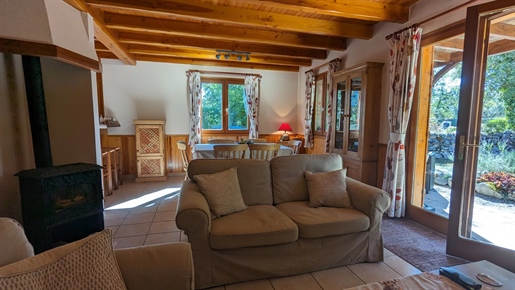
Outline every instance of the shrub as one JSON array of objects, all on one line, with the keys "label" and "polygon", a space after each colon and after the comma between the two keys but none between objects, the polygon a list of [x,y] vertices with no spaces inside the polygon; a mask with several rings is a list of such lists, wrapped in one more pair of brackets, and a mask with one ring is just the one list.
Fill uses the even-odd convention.
[{"label": "shrub", "polygon": [[485,132],[489,134],[492,133],[497,133],[506,131],[508,128],[508,121],[506,117],[499,117],[490,120],[485,124],[483,128]]},{"label": "shrub", "polygon": [[504,196],[511,195],[515,195],[515,175],[510,173],[502,172],[488,172],[490,173],[485,173],[480,176],[477,180],[479,182],[486,182],[490,186],[494,186],[496,191],[500,193]]}]

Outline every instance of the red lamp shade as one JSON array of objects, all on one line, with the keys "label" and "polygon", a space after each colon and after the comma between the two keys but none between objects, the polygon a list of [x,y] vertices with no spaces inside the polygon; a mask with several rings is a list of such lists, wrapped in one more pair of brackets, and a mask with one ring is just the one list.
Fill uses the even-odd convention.
[{"label": "red lamp shade", "polygon": [[284,123],[279,127],[278,131],[293,131],[291,127],[288,123]]}]

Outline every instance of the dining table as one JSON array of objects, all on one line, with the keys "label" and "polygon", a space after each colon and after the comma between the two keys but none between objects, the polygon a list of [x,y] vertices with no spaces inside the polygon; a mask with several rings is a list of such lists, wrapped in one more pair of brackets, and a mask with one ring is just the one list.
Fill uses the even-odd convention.
[{"label": "dining table", "polygon": [[[194,147],[192,154],[192,158],[195,159],[215,159],[215,155],[214,148],[215,145],[230,145],[228,144],[196,144]],[[278,152],[277,156],[283,156],[292,155],[293,153],[293,149],[287,146],[281,145],[281,146]],[[250,158],[250,151],[248,148],[246,152],[244,158]],[[261,144],[276,144],[274,143],[258,143]]]}]

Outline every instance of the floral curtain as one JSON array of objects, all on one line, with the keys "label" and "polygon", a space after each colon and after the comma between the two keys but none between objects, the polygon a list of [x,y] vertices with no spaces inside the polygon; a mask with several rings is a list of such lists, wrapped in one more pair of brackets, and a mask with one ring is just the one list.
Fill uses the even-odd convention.
[{"label": "floral curtain", "polygon": [[387,148],[382,189],[389,193],[392,199],[391,205],[387,212],[389,217],[404,217],[406,205],[405,192],[405,138],[408,125],[417,73],[417,66],[421,35],[422,29],[415,27],[411,27],[403,31],[396,33],[388,40],[390,48],[390,79],[388,107],[388,115],[390,131],[390,137]]},{"label": "floral curtain", "polygon": [[339,70],[341,61],[339,58],[330,61],[327,76],[327,85],[326,102],[328,102],[326,114],[326,136],[325,153],[329,152],[330,143],[332,134],[332,116],[333,108],[332,110],[333,98],[333,91],[332,78],[333,74]]},{"label": "floral curtain", "polygon": [[305,130],[304,134],[305,141],[304,148],[314,148],[314,136],[312,126],[312,122],[314,102],[313,93],[315,85],[315,76],[314,72],[310,70],[306,72],[306,81],[305,102],[306,106],[305,111]]},{"label": "floral curtain", "polygon": [[260,93],[259,89],[261,76],[251,75],[246,75],[244,80],[245,90],[244,100],[245,108],[248,117],[250,122],[249,127],[249,139],[259,138],[258,129],[259,106],[260,98]]},{"label": "floral curtain", "polygon": [[201,102],[201,80],[199,72],[191,71],[187,72],[188,83],[187,92],[188,96],[189,114],[189,123],[190,127],[189,138],[189,146],[193,149],[195,144],[201,143],[201,133],[200,122],[201,118],[200,114]]}]

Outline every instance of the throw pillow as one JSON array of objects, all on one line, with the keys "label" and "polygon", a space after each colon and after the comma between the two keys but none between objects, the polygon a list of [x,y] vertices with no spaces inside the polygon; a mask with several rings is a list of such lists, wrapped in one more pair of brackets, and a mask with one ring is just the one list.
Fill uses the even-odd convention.
[{"label": "throw pillow", "polygon": [[244,210],[248,207],[244,203],[239,184],[236,167],[227,170],[212,174],[200,174],[193,177],[207,201],[211,211],[214,216],[219,217]]},{"label": "throw pillow", "polygon": [[56,248],[47,251],[37,255],[0,268],[0,289],[6,290],[11,289],[110,289],[126,289],[124,282],[115,257],[112,245],[112,231],[108,229],[78,241]]},{"label": "throw pillow", "polygon": [[350,208],[352,207],[350,197],[346,188],[346,169],[328,172],[313,173],[309,171],[304,171],[305,178],[307,182],[308,193],[310,201],[309,206],[312,207],[318,207],[322,206],[335,207]]}]

